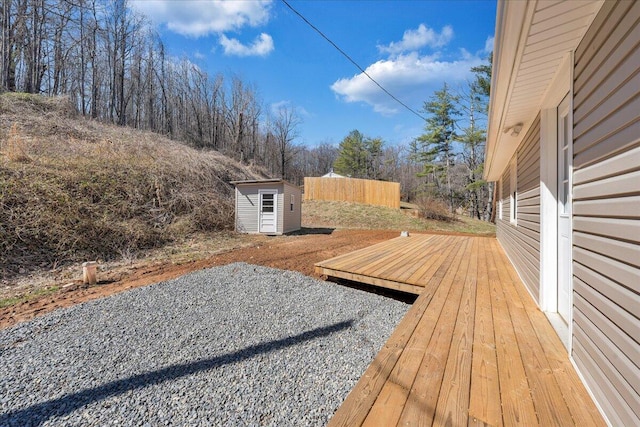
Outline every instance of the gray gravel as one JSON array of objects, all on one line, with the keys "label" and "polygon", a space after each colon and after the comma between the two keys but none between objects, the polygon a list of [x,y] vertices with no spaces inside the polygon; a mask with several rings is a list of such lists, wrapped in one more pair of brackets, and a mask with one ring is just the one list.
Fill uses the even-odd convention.
[{"label": "gray gravel", "polygon": [[105,425],[133,426],[288,425],[324,425],[344,399],[407,310],[409,305],[388,298],[316,280],[297,273],[239,263],[193,273],[174,280],[130,291],[55,312],[0,332],[0,426]]}]

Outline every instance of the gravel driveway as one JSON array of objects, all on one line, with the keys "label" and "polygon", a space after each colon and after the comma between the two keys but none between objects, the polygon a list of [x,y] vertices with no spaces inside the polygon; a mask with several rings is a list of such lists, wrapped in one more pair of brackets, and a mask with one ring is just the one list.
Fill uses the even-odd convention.
[{"label": "gravel driveway", "polygon": [[174,280],[122,293],[55,312],[0,332],[0,426],[102,425],[145,426],[275,425],[280,426],[325,425],[408,309],[407,304],[373,294],[313,279],[298,273],[237,263],[222,267],[199,271]]}]

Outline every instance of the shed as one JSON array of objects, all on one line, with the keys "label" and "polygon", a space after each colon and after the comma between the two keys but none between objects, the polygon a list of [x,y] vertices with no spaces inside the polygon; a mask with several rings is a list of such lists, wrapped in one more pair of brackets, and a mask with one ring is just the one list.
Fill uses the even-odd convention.
[{"label": "shed", "polygon": [[261,180],[231,181],[235,186],[235,228],[237,232],[254,234],[259,233],[274,235],[280,235],[301,229],[301,189],[281,179],[265,179]]}]

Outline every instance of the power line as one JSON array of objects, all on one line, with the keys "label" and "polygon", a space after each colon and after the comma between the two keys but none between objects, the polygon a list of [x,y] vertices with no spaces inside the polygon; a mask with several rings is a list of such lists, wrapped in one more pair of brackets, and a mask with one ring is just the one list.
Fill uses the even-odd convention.
[{"label": "power line", "polygon": [[359,70],[370,80],[381,89],[381,90],[406,109],[421,119],[426,120],[423,116],[407,105],[391,93],[373,78],[349,55],[344,51],[335,43],[319,29],[308,20],[299,12],[291,6],[287,0],[281,0],[287,7],[304,21],[308,25],[328,42],[345,57]]}]

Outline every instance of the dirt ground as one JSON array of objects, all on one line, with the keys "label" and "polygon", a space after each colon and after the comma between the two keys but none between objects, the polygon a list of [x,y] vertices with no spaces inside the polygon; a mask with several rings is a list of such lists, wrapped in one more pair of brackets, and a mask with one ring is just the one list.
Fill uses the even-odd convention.
[{"label": "dirt ground", "polygon": [[359,249],[398,236],[398,231],[362,230],[307,229],[298,235],[270,237],[258,236],[250,246],[225,252],[198,260],[177,265],[171,261],[162,261],[136,267],[120,279],[111,283],[102,282],[94,286],[83,285],[80,281],[68,283],[54,293],[34,298],[24,302],[0,309],[0,329],[5,328],[57,309],[100,298],[130,289],[148,285],[171,279],[196,270],[238,262],[243,262],[276,268],[297,271],[309,276],[316,276],[314,272],[314,264],[323,260]]}]

